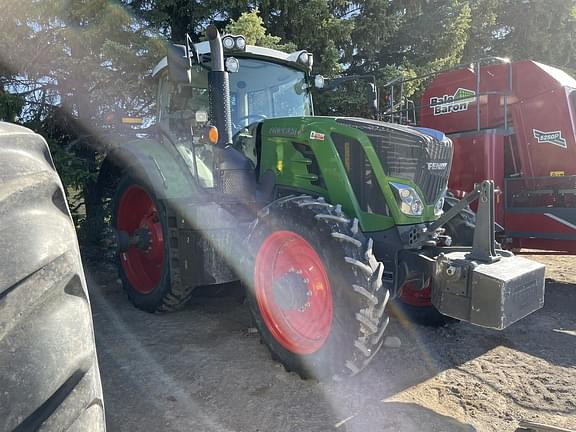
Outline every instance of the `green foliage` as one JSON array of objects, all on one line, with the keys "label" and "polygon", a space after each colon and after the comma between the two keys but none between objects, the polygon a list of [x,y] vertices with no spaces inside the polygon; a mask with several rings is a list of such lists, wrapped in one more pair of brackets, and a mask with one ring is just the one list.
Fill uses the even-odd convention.
[{"label": "green foliage", "polygon": [[183,41],[188,33],[195,42],[201,40],[204,30],[209,23],[214,23],[222,30],[230,19],[236,19],[251,6],[251,2],[244,0],[199,0],[192,2],[188,0],[122,0],[133,12],[174,42]]},{"label": "green foliage", "polygon": [[8,93],[2,90],[0,86],[0,121],[15,122],[18,116],[22,110],[24,104],[24,100],[16,95]]},{"label": "green foliage", "polygon": [[324,0],[261,0],[258,4],[265,25],[284,41],[294,43],[298,49],[306,49],[314,54],[315,62],[315,72],[330,76],[334,76],[342,72],[343,68],[340,62],[341,52],[350,40],[350,35],[354,25],[350,20],[340,18],[352,6],[352,2],[341,0],[336,0],[328,2]]},{"label": "green foliage", "polygon": [[[576,59],[573,54],[576,48],[576,0],[566,0],[517,1],[509,0],[481,0],[475,4],[473,11],[475,13],[472,33],[475,37],[471,39],[466,51],[467,60],[477,58],[481,54],[495,56],[508,57],[514,60],[530,59],[558,67],[565,70],[573,76],[576,72]],[[482,17],[485,22],[481,22]]]},{"label": "green foliage", "polygon": [[[142,115],[148,115],[153,107],[153,90],[144,78],[148,75],[163,50],[163,43],[124,9],[121,5],[107,0],[82,0],[71,2],[64,0],[9,0],[0,17],[0,66],[4,72],[0,78],[0,91],[11,93],[11,98],[0,97],[3,106],[2,111],[13,115],[18,111],[15,120],[44,135],[50,144],[60,173],[67,185],[67,191],[76,190],[80,192],[79,196],[71,197],[73,209],[77,200],[89,216],[97,212],[99,203],[94,199],[95,180],[98,162],[96,146],[106,140],[101,133],[106,130],[105,117],[111,112],[124,112]],[[22,109],[18,109],[18,100],[22,103]]]},{"label": "green foliage", "polygon": [[259,15],[258,9],[256,9],[251,12],[246,12],[242,13],[238,20],[231,20],[225,29],[226,33],[242,35],[245,37],[248,44],[277,49],[288,52],[296,50],[296,46],[292,43],[286,44],[281,44],[281,37],[270,35],[265,28],[263,20]]}]

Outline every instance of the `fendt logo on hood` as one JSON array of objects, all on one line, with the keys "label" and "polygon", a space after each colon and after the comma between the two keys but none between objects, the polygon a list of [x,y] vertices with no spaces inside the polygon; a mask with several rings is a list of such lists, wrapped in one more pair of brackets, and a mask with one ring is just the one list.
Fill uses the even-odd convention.
[{"label": "fendt logo on hood", "polygon": [[473,102],[476,95],[474,91],[462,88],[458,88],[454,94],[455,95],[444,95],[441,97],[430,97],[430,107],[432,108],[434,116],[466,111],[468,110],[469,103]]},{"label": "fendt logo on hood", "polygon": [[435,171],[441,170],[445,170],[447,168],[448,164],[447,162],[428,162],[427,165],[428,170]]},{"label": "fendt logo on hood", "polygon": [[536,129],[533,129],[534,138],[536,138],[538,143],[547,143],[552,144],[558,146],[562,148],[567,148],[567,144],[566,139],[562,138],[561,131],[554,131],[546,132],[540,131]]}]

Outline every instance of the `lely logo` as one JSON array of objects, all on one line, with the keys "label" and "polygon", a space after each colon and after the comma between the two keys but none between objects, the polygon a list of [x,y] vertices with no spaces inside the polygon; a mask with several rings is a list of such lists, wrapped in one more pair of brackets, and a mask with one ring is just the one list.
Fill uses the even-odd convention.
[{"label": "lely logo", "polygon": [[468,110],[469,103],[474,102],[475,93],[474,91],[462,88],[458,88],[453,95],[444,95],[441,97],[430,97],[430,105],[433,111],[434,116],[466,111]]},{"label": "lely logo", "polygon": [[562,138],[561,131],[554,131],[546,132],[540,131],[536,129],[533,129],[534,138],[536,138],[538,143],[547,143],[552,144],[558,146],[562,148],[567,148],[567,144],[566,139]]}]

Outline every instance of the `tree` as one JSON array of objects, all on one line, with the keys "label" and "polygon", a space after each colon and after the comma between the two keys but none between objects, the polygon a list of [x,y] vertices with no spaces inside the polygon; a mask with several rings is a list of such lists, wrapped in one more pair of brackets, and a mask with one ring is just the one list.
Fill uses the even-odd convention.
[{"label": "tree", "polygon": [[474,8],[474,15],[472,32],[473,36],[466,48],[466,57],[469,61],[485,55],[508,57],[514,60],[530,59],[555,66],[565,70],[573,76],[576,72],[576,61],[573,55],[576,48],[576,0],[548,0],[544,1],[526,0],[521,2],[509,0],[481,0]]},{"label": "tree", "polygon": [[[342,61],[345,63],[344,73],[348,75],[374,75],[382,91],[380,101],[381,106],[392,104],[387,89],[382,87],[396,78],[410,78],[446,68],[460,62],[466,45],[471,24],[471,10],[467,1],[459,0],[437,0],[433,1],[419,0],[403,1],[377,0],[357,1],[348,20],[352,22],[351,42],[345,47]],[[358,115],[367,115],[366,107],[365,84],[350,85],[336,94],[326,103],[331,112]],[[416,80],[408,82],[403,90],[405,97],[416,96],[426,83],[422,80]],[[397,91],[394,104],[399,103]]]},{"label": "tree", "polygon": [[259,10],[256,9],[250,12],[245,12],[241,14],[237,21],[232,19],[225,29],[226,33],[243,35],[245,37],[248,44],[272,48],[289,52],[294,50],[297,48],[292,44],[281,44],[281,37],[270,35],[264,26],[264,23],[262,19],[259,15]]},{"label": "tree", "polygon": [[[52,147],[64,179],[70,181],[69,187],[79,189],[88,216],[99,212],[100,203],[95,200],[94,188],[97,160],[95,148],[106,139],[102,134],[108,127],[103,119],[112,111],[122,111],[145,115],[152,106],[151,90],[143,78],[152,68],[162,46],[159,40],[123,9],[120,5],[103,0],[81,0],[72,3],[64,0],[47,0],[39,3],[33,0],[10,0],[4,14],[0,16],[0,25],[3,30],[0,36],[0,63],[4,72],[0,81],[3,90],[24,103],[17,116],[18,121],[45,135]],[[72,154],[63,151],[64,146],[73,150]],[[72,167],[76,167],[73,175],[69,175]]]},{"label": "tree", "polygon": [[[259,16],[270,37],[280,37],[284,44],[292,43],[299,49],[307,49],[313,53],[317,61],[315,70],[326,75],[333,75],[341,72],[340,59],[342,50],[349,41],[353,23],[344,17],[353,3],[347,0],[333,0],[329,2],[322,0],[258,0],[254,1],[244,0],[225,1],[221,0],[202,0],[191,3],[187,0],[124,0],[125,4],[136,14],[141,17],[154,28],[174,41],[183,41],[187,32],[195,42],[202,39],[205,28],[211,23],[222,29],[232,22],[236,23],[244,12],[255,14],[244,17],[244,21],[256,20]],[[254,21],[253,24],[260,25]]]},{"label": "tree", "polygon": [[203,36],[204,31],[208,24],[212,23],[223,29],[230,19],[238,19],[242,13],[248,10],[250,4],[249,0],[200,0],[192,2],[188,0],[123,0],[124,4],[130,8],[135,14],[143,19],[151,26],[168,38],[176,42],[183,41],[188,33],[194,42],[199,42]]},{"label": "tree", "polygon": [[328,76],[339,75],[342,71],[341,56],[346,45],[350,43],[350,37],[353,26],[352,21],[344,17],[353,3],[346,0],[336,0],[328,2],[324,0],[261,0],[258,4],[261,15],[266,26],[273,34],[281,37],[284,42],[291,42],[299,49],[305,49],[313,53],[315,60],[314,71]]},{"label": "tree", "polygon": [[[397,76],[386,76],[381,73],[393,71],[385,66],[395,66],[399,71],[396,75],[403,74],[402,70],[415,72],[421,74],[445,68],[459,63],[468,39],[468,33],[470,28],[471,12],[468,2],[460,0],[446,0],[409,2],[410,7],[402,6],[403,2],[378,0],[365,1],[362,11],[355,19],[356,23],[353,35],[352,55],[350,58],[351,70],[357,73],[375,73],[385,80],[394,78]],[[379,21],[384,30],[376,36],[372,35]]]}]

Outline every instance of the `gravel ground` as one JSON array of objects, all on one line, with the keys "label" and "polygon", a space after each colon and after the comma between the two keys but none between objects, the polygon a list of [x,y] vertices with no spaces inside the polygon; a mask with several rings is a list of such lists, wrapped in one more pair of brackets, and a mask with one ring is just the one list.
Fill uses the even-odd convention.
[{"label": "gravel ground", "polygon": [[176,313],[161,315],[146,314],[132,307],[123,293],[112,268],[87,265],[109,431],[346,431],[443,431],[514,431],[522,418],[576,430],[576,257],[554,256],[532,256],[548,265],[545,308],[501,332],[480,329],[463,323],[453,323],[436,330],[392,320],[389,334],[401,338],[400,348],[384,348],[364,373],[346,382],[325,384],[302,380],[273,361],[255,333],[251,332],[251,319],[246,307],[230,297],[197,300]]}]

